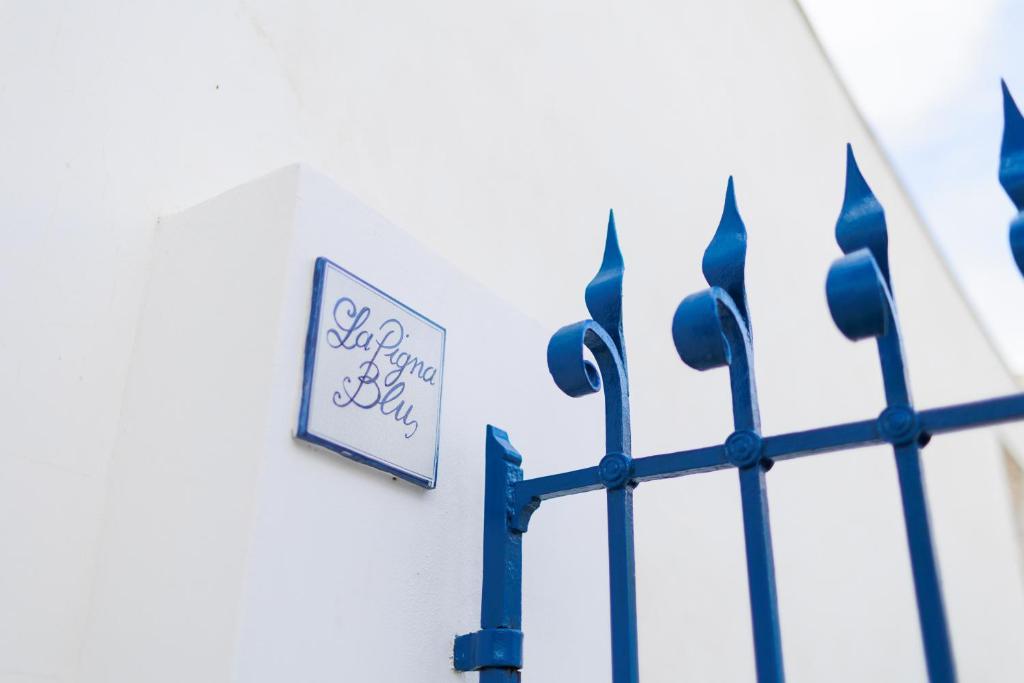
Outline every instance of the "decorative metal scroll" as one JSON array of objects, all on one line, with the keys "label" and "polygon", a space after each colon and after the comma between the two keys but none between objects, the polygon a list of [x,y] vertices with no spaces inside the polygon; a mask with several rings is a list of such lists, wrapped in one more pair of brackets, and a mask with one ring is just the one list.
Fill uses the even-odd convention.
[{"label": "decorative metal scroll", "polygon": [[[606,490],[609,545],[612,677],[614,683],[639,682],[632,502],[633,490],[641,482],[735,467],[740,484],[757,680],[761,683],[784,681],[784,673],[765,476],[776,461],[879,444],[891,444],[895,456],[928,676],[935,683],[957,680],[927,507],[920,452],[933,435],[1024,419],[1024,394],[919,411],[912,404],[890,274],[886,214],[863,177],[848,144],[845,197],[836,228],[836,239],[844,255],[832,264],[826,280],[827,303],[836,326],[849,340],[876,339],[887,404],[877,418],[786,434],[762,437],[753,367],[753,337],[745,290],[746,230],[737,208],[733,180],[729,179],[722,218],[703,258],[702,269],[709,288],[681,300],[672,322],[672,336],[681,361],[698,370],[729,367],[734,431],[723,444],[633,459],[630,448],[629,393],[621,307],[624,266],[613,219],[610,215],[603,263],[584,294],[592,319],[568,325],[553,334],[546,357],[553,380],[563,392],[574,397],[604,390],[606,453],[597,466],[531,479],[523,479],[522,458],[499,428],[487,427],[481,630],[455,638],[454,665],[458,671],[480,671],[480,683],[508,683],[521,680],[523,637],[521,629],[521,545],[532,515],[544,500],[599,489]],[[1019,269],[1024,270],[1024,121],[1004,82],[1004,128],[999,179],[1019,213],[1010,226],[1010,246]],[[592,353],[596,366],[584,356],[585,347]]]}]

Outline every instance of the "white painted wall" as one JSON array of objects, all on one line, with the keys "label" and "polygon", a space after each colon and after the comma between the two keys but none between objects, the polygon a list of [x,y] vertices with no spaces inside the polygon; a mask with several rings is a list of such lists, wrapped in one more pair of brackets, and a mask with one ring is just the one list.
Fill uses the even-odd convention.
[{"label": "white painted wall", "polygon": [[[717,221],[726,176],[733,172],[750,234],[749,279],[765,430],[771,433],[877,414],[882,396],[871,344],[849,345],[830,324],[822,291],[842,189],[844,141],[851,140],[890,220],[894,276],[918,403],[930,405],[1012,391],[1012,384],[938,261],[911,206],[841,90],[796,7],[789,2],[728,2],[353,4],[322,2],[0,3],[0,235],[0,387],[6,445],[0,457],[0,681],[277,680],[456,680],[444,661],[449,636],[473,626],[478,586],[479,460],[483,421],[503,418],[532,475],[597,461],[591,447],[565,453],[554,443],[587,443],[597,403],[562,399],[544,378],[543,345],[553,328],[584,316],[581,291],[597,264],[605,211],[614,205],[627,262],[626,320],[633,390],[635,452],[645,454],[720,441],[729,432],[725,377],[691,372],[673,356],[667,323],[680,297],[701,287],[698,258]],[[452,486],[417,498],[377,474],[315,458],[289,470],[294,446],[281,431],[298,378],[287,342],[306,309],[282,305],[275,339],[257,340],[279,365],[265,378],[268,421],[246,436],[266,445],[259,486],[207,490],[205,502],[253,533],[205,545],[187,531],[202,521],[136,459],[159,452],[155,422],[137,422],[129,371],[152,263],[155,221],[297,160],[321,170],[484,287],[452,296],[453,306],[479,302],[515,321],[524,343],[509,346],[506,363],[473,369],[473,376],[530,380],[462,413],[445,407],[446,434],[464,446],[441,461]],[[922,680],[923,675],[892,460],[882,449],[780,464],[769,477],[785,647],[790,680]],[[736,477],[723,473],[642,486],[637,495],[643,680],[751,680]],[[938,439],[926,452],[927,472],[957,654],[964,680],[1008,680],[1024,669],[1024,605],[1003,476],[993,434]],[[544,504],[527,542],[527,657],[532,681],[574,680],[572,665],[605,656],[600,500],[592,496]],[[326,605],[331,573],[308,562],[359,553],[365,580],[386,550],[331,510],[356,489],[359,515],[371,512],[417,551],[381,574],[401,583],[398,594],[334,589]],[[198,557],[239,595],[194,595],[178,574],[130,553],[138,539],[183,566]],[[147,528],[132,518],[136,495],[181,507],[180,526]],[[227,220],[223,235],[266,251],[276,238]],[[296,278],[319,243],[296,242],[283,271]],[[158,383],[190,370],[172,355],[148,381]],[[412,509],[444,536],[436,545],[408,523]],[[967,226],[982,240],[1004,241],[1005,226]],[[182,311],[183,337],[194,344],[203,327]],[[286,303],[307,296],[288,278],[277,291]],[[252,198],[285,212],[292,193]],[[254,466],[234,451],[221,476]],[[422,587],[428,598],[412,605],[402,598]],[[309,218],[307,240],[325,228]]]}]

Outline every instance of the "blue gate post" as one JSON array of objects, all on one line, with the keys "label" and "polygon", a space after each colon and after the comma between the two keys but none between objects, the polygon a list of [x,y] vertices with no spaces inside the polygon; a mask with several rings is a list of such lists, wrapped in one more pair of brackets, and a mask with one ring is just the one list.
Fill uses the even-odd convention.
[{"label": "blue gate post", "polygon": [[673,340],[681,359],[696,370],[704,370],[729,365],[734,431],[725,442],[725,455],[739,471],[752,625],[754,638],[757,678],[760,683],[779,683],[784,680],[784,674],[765,474],[773,462],[764,457],[753,364],[752,333],[747,307],[744,276],[746,248],[746,230],[737,208],[733,180],[729,177],[722,217],[716,232],[704,254],[702,269],[710,288],[685,298],[678,307],[672,323]]},{"label": "blue gate post", "polygon": [[522,664],[523,636],[521,629],[522,533],[512,528],[513,486],[522,479],[521,456],[511,445],[505,432],[488,425],[486,444],[483,559],[483,579],[481,605],[481,630],[470,634],[457,636],[454,646],[454,666],[459,671],[480,671],[480,683],[515,683],[519,681]]},{"label": "blue gate post", "polygon": [[[603,381],[605,412],[605,454],[598,466],[599,479],[607,490],[612,676],[613,683],[639,683],[633,517],[633,493],[636,483],[633,479],[628,394],[628,382],[622,321],[622,287],[624,264],[617,238],[614,215],[610,213],[603,260],[598,272],[585,290],[585,302],[593,319],[569,325],[558,330],[550,339],[547,355],[549,370],[557,386],[569,396],[576,397],[599,391]],[[589,348],[597,363],[597,368],[583,357],[583,347]]]},{"label": "blue gate post", "polygon": [[884,211],[861,174],[852,151],[848,144],[846,189],[843,206],[836,227],[837,242],[846,255],[831,265],[826,283],[827,300],[836,326],[852,341],[876,336],[887,406],[878,419],[878,429],[881,437],[893,446],[896,462],[920,622],[929,677],[933,683],[953,682],[956,677],[929,517],[919,449],[931,438],[923,430],[912,403],[905,367],[895,302],[892,292],[887,250],[887,232]]}]

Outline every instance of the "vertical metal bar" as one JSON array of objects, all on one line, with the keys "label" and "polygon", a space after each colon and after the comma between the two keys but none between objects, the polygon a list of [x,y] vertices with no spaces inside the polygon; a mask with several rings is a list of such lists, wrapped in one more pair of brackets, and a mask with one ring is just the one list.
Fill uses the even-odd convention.
[{"label": "vertical metal bar", "polygon": [[880,418],[880,430],[893,444],[916,597],[918,615],[930,683],[953,683],[957,677],[945,610],[937,557],[935,553],[917,435],[919,422],[911,407],[911,398],[895,314],[890,312],[890,331],[877,339],[888,406]]},{"label": "vertical metal bar", "polygon": [[740,470],[740,479],[751,615],[754,636],[757,679],[760,683],[782,683],[784,675],[774,567],[764,467],[760,463]]},{"label": "vertical metal bar", "polygon": [[898,332],[894,321],[891,333],[879,338],[878,344],[889,406],[880,418],[880,431],[892,441],[896,464],[916,597],[918,615],[929,678],[932,683],[951,683],[956,680],[955,666],[942,593],[940,575],[930,524],[925,486],[916,431],[920,427],[911,406]]},{"label": "vertical metal bar", "polygon": [[876,337],[887,406],[878,419],[878,433],[893,446],[897,468],[916,594],[919,619],[930,680],[934,683],[944,683],[957,679],[943,603],[938,568],[931,535],[919,449],[922,442],[920,419],[913,409],[888,261],[888,237],[884,210],[861,174],[852,150],[848,144],[846,186],[843,207],[836,225],[836,239],[846,256],[835,262],[830,269],[826,284],[827,297],[833,318],[840,330],[852,341]]},{"label": "vertical metal bar", "polygon": [[676,311],[672,328],[674,342],[682,360],[695,369],[705,370],[726,365],[729,367],[734,431],[725,442],[725,457],[738,468],[740,483],[749,594],[757,676],[759,683],[782,683],[784,675],[765,473],[772,463],[765,458],[753,365],[752,330],[746,302],[744,266],[746,250],[746,230],[737,208],[733,180],[729,177],[722,216],[714,236],[704,253],[702,268],[711,289],[686,297]]},{"label": "vertical metal bar", "polygon": [[[622,321],[622,287],[624,264],[617,237],[614,216],[610,214],[603,258],[598,272],[585,289],[585,302],[594,319],[563,327],[550,340],[547,353],[548,367],[557,386],[570,396],[579,396],[603,390],[605,409],[605,454],[598,468],[600,480],[607,490],[611,642],[613,683],[637,683],[639,675],[638,658],[632,494],[633,488],[630,448],[629,392]],[[593,366],[582,354],[584,346],[591,351],[598,367]]]},{"label": "vertical metal bar", "polygon": [[639,671],[635,579],[634,536],[633,531],[633,486],[628,483],[621,487],[607,490],[609,554],[609,568],[612,656],[612,683],[639,683]]},{"label": "vertical metal bar", "polygon": [[778,610],[778,605],[765,473],[770,461],[761,460],[762,444],[759,434],[760,428],[753,377],[748,364],[749,355],[737,354],[729,368],[733,381],[734,421],[737,430],[726,443],[727,454],[740,465],[739,471],[749,594],[757,676],[758,683],[781,683],[785,680]]},{"label": "vertical metal bar", "polygon": [[917,602],[919,620],[922,633],[929,679],[933,683],[951,683],[957,679],[943,601],[939,571],[932,538],[919,450],[915,443],[894,448]]},{"label": "vertical metal bar", "polygon": [[749,595],[757,677],[758,683],[781,683],[785,680],[774,563],[765,474],[771,463],[763,459],[763,443],[760,437],[760,416],[753,365],[753,353],[749,319],[727,319],[723,326],[731,347],[736,349],[729,364],[735,434],[727,442],[727,451],[740,465],[739,472]]},{"label": "vertical metal bar", "polygon": [[514,482],[522,480],[521,457],[511,445],[505,432],[488,425],[486,447],[484,520],[483,559],[483,584],[481,604],[481,627],[520,629],[521,616],[522,535],[510,530],[510,512]]}]

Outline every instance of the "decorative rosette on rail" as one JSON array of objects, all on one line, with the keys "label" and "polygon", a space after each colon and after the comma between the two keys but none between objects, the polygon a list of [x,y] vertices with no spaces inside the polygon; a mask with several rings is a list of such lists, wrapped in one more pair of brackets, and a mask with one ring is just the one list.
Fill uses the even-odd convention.
[{"label": "decorative rosette on rail", "polygon": [[1010,246],[1019,270],[1024,274],[1024,120],[1004,80],[1002,84],[1004,111],[1004,131],[1002,141],[1000,159],[999,180],[1018,211],[1018,215],[1011,221],[1009,235]]},{"label": "decorative rosette on rail", "polygon": [[830,311],[835,324],[846,337],[854,341],[867,338],[885,336],[895,325],[895,309],[890,280],[888,256],[888,237],[884,210],[862,176],[850,145],[847,145],[847,172],[844,202],[836,227],[836,239],[845,256],[835,261],[830,267],[826,281],[826,294]]},{"label": "decorative rosette on rail", "polygon": [[[592,318],[563,327],[552,336],[547,349],[548,368],[557,386],[569,396],[576,397],[598,392],[604,386],[606,429],[606,452],[619,454],[628,459],[630,451],[630,439],[628,393],[628,380],[622,322],[622,287],[624,264],[618,243],[614,215],[610,213],[603,260],[598,272],[586,288],[585,301]],[[584,348],[589,349],[597,366],[584,356]]]},{"label": "decorative rosette on rail", "polygon": [[752,334],[747,308],[744,273],[747,241],[746,229],[737,208],[733,179],[729,177],[723,212],[716,232],[704,253],[702,271],[710,288],[686,297],[679,305],[672,320],[672,337],[679,356],[689,366],[699,371],[733,364],[739,360],[747,368],[752,357]]}]

